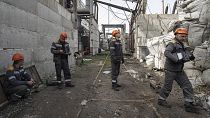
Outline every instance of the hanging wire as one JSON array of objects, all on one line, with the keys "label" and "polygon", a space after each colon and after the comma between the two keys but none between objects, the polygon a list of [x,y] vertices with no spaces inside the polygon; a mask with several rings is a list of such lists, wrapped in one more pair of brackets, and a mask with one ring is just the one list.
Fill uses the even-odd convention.
[{"label": "hanging wire", "polygon": [[[109,11],[112,11],[102,5],[100,4],[99,3],[100,6]],[[123,13],[115,12],[115,14],[120,14],[125,15]]]},{"label": "hanging wire", "polygon": [[116,17],[122,20],[128,20],[126,19],[120,18],[120,17],[116,15],[114,11],[110,8],[112,14]]},{"label": "hanging wire", "polygon": [[125,2],[126,4],[131,13],[132,13],[132,10],[131,10],[129,5],[128,4],[126,0]]}]

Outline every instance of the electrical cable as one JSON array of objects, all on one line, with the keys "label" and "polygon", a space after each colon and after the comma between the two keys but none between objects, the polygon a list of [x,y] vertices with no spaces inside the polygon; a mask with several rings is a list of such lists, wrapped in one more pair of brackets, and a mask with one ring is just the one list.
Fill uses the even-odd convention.
[{"label": "electrical cable", "polygon": [[[129,25],[130,27],[131,24],[129,20],[128,19],[128,17],[125,11],[123,10],[126,17],[128,21]],[[128,4],[126,0],[125,2],[126,4],[129,9],[130,9],[130,10],[132,14],[132,10],[131,10],[129,5]],[[130,19],[131,19],[131,18],[130,17]]]},{"label": "electrical cable", "polygon": [[[99,5],[101,6],[105,9],[109,11],[112,11],[102,5],[100,3]],[[116,12],[114,13],[124,15],[123,13]]]},{"label": "electrical cable", "polygon": [[[112,14],[116,17],[121,20],[128,20],[128,21],[130,20],[121,18],[117,15],[115,14],[121,14],[125,15],[123,13],[115,12],[110,8],[110,9],[105,8],[104,6],[99,4],[101,6],[105,9],[112,12]],[[123,9],[123,11],[124,11],[124,10]]]},{"label": "electrical cable", "polygon": [[128,20],[126,19],[121,18],[115,14],[111,8],[110,9],[112,14],[116,17],[121,20]]},{"label": "electrical cable", "polygon": [[126,0],[125,2],[126,4],[131,13],[132,13],[132,10],[131,10],[129,5],[128,4]]},{"label": "electrical cable", "polygon": [[129,24],[130,27],[130,22],[126,13],[125,14],[125,10],[124,13]]}]

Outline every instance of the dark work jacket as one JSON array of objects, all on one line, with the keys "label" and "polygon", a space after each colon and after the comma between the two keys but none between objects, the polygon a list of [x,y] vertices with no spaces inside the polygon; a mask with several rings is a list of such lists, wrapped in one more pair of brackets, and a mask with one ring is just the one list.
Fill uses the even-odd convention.
[{"label": "dark work jacket", "polygon": [[[53,55],[53,60],[54,62],[59,61],[62,59],[68,59],[68,55],[72,54],[70,52],[70,50],[69,43],[66,42],[62,43],[58,41],[59,42],[53,42],[51,46],[51,52]],[[65,53],[60,53],[60,50],[63,50],[64,52]]]},{"label": "dark work jacket", "polygon": [[[166,47],[164,54],[166,57],[165,66],[165,70],[171,71],[174,72],[179,72],[183,71],[184,63],[190,61],[190,57],[193,56],[191,52],[185,49],[184,45],[182,43],[176,42],[170,42]],[[181,60],[178,59],[177,53],[181,53],[183,57],[183,59]]]},{"label": "dark work jacket", "polygon": [[110,51],[111,61],[118,62],[123,61],[124,60],[123,56],[122,47],[121,41],[114,38],[112,38],[112,40],[109,45],[110,45]]},{"label": "dark work jacket", "polygon": [[19,67],[21,68],[14,68],[14,70],[8,70],[6,73],[7,82],[5,83],[8,85],[4,85],[8,88],[10,88],[21,85],[27,85],[27,81],[30,81],[31,80],[31,76],[27,73],[23,67]]}]

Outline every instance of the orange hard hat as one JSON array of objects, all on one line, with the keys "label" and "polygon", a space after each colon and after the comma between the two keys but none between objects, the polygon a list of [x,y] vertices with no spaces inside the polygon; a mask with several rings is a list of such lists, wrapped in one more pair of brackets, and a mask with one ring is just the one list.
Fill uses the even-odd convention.
[{"label": "orange hard hat", "polygon": [[13,61],[17,61],[24,60],[24,56],[20,53],[15,53],[12,57],[12,58]]},{"label": "orange hard hat", "polygon": [[116,34],[121,32],[118,30],[114,30],[112,31],[112,35],[114,38]]},{"label": "orange hard hat", "polygon": [[67,38],[67,33],[65,32],[61,32],[60,35],[60,37]]},{"label": "orange hard hat", "polygon": [[175,32],[174,31],[175,36],[177,34],[184,34],[188,35],[188,32],[186,28],[177,28]]}]

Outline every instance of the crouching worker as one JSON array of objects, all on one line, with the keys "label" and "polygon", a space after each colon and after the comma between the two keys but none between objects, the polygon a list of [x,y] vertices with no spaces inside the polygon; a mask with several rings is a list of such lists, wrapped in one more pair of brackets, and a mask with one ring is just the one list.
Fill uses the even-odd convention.
[{"label": "crouching worker", "polygon": [[22,99],[28,97],[29,94],[30,96],[30,91],[34,84],[35,83],[28,73],[24,70],[23,66],[24,62],[24,58],[22,54],[18,53],[15,53],[12,58],[13,62],[13,65],[9,67],[8,68],[6,74],[6,79],[7,77],[6,84],[6,89],[7,95],[8,95],[10,100],[14,102],[20,99]]},{"label": "crouching worker", "polygon": [[184,42],[186,42],[188,33],[187,34],[187,29],[183,28],[177,28],[175,32],[175,37],[174,42],[169,43],[166,47],[164,54],[166,56],[165,69],[165,80],[164,85],[161,90],[159,97],[158,102],[159,105],[164,106],[169,108],[172,106],[168,104],[166,100],[170,93],[172,89],[173,81],[176,81],[180,87],[183,91],[184,98],[185,102],[184,104],[185,108],[185,111],[190,112],[197,113],[199,109],[199,107],[194,104],[193,96],[193,90],[192,85],[189,80],[186,74],[183,69],[184,65],[184,63],[194,59],[195,58],[192,53],[188,50],[186,48],[184,45]]}]

